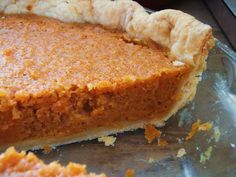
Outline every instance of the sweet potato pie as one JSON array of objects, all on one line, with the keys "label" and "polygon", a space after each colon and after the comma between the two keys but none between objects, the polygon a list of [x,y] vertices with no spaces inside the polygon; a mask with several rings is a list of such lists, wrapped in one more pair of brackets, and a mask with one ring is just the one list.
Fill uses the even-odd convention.
[{"label": "sweet potato pie", "polygon": [[60,145],[79,141],[92,139],[110,134],[142,128],[149,123],[158,126],[163,126],[165,121],[193,98],[202,73],[206,66],[205,59],[213,45],[212,28],[200,22],[193,17],[180,11],[172,10],[165,10],[149,14],[136,2],[129,0],[72,0],[68,1],[64,0],[21,0],[17,1],[0,1],[0,14],[0,147],[4,148],[10,145],[26,149],[41,148],[46,145]]}]

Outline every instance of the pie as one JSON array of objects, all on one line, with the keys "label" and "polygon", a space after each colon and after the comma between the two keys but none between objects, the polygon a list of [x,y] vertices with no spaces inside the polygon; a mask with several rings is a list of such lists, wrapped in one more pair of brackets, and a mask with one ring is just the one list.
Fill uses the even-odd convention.
[{"label": "pie", "polygon": [[11,145],[25,149],[38,149],[48,145],[54,146],[92,139],[111,134],[143,128],[149,124],[163,126],[165,121],[169,118],[193,98],[202,73],[206,67],[206,59],[209,51],[214,45],[211,27],[198,21],[193,17],[180,11],[172,10],[165,10],[149,14],[136,2],[129,0],[119,0],[115,1],[107,0],[26,0],[24,1],[0,1],[0,8],[1,12],[0,20],[0,147],[5,148]]},{"label": "pie", "polygon": [[75,177],[73,176],[82,177],[105,177],[107,176],[103,174],[97,175],[93,173],[88,173],[86,169],[86,165],[82,165],[74,163],[70,163],[65,167],[62,166],[56,162],[53,162],[47,165],[31,152],[27,154],[24,151],[19,153],[15,149],[11,147],[6,150],[6,152],[0,155],[0,176],[21,177],[33,177],[31,176],[43,177],[47,176],[48,177],[59,177],[57,176],[64,177]]}]

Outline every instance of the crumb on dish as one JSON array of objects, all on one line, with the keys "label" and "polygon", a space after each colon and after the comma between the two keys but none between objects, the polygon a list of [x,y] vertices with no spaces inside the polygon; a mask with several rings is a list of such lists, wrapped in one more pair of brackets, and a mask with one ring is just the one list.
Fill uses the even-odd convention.
[{"label": "crumb on dish", "polygon": [[217,142],[220,140],[221,133],[219,127],[214,127],[214,130],[213,137],[216,143]]},{"label": "crumb on dish", "polygon": [[159,138],[161,135],[161,131],[157,130],[155,127],[155,126],[149,124],[145,126],[145,132],[144,132],[146,140],[147,140],[149,144],[152,143],[155,138]]},{"label": "crumb on dish", "polygon": [[192,139],[192,138],[197,132],[198,131],[209,131],[212,127],[212,123],[210,122],[208,122],[201,124],[201,122],[198,118],[198,120],[192,124],[191,131],[190,131],[185,139],[188,140]]},{"label": "crumb on dish", "polygon": [[212,127],[212,123],[210,122],[205,122],[207,123],[200,124],[200,125],[198,129],[200,131],[209,131]]},{"label": "crumb on dish", "polygon": [[158,146],[161,147],[167,147],[168,146],[168,142],[165,140],[161,138],[159,138],[158,141]]},{"label": "crumb on dish", "polygon": [[127,169],[125,175],[125,177],[134,177],[135,173],[136,172],[132,169]]},{"label": "crumb on dish", "polygon": [[114,146],[115,140],[116,142],[116,137],[112,136],[105,136],[98,138],[98,142],[104,142],[105,146]]},{"label": "crumb on dish", "polygon": [[200,163],[205,164],[207,160],[208,161],[210,159],[212,151],[212,146],[210,146],[210,148],[209,146],[205,152],[201,153],[200,158]]},{"label": "crumb on dish", "polygon": [[47,154],[51,152],[53,148],[51,148],[53,147],[49,145],[45,145],[43,149],[43,153]]},{"label": "crumb on dish", "polygon": [[200,120],[198,120],[192,124],[191,130],[188,134],[186,138],[186,140],[190,140],[196,133],[200,125]]},{"label": "crumb on dish", "polygon": [[186,156],[186,150],[184,148],[180,148],[177,153],[176,157],[180,158],[184,156],[185,154]]}]

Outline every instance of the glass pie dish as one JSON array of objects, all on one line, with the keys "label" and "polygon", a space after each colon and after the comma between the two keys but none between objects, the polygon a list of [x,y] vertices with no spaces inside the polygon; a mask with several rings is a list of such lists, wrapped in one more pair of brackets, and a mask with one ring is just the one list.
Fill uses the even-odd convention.
[{"label": "glass pie dish", "polygon": [[[64,146],[58,147],[48,154],[46,154],[41,151],[35,151],[38,156],[48,163],[56,160],[63,164],[66,164],[71,161],[87,164],[89,170],[98,173],[104,172],[109,176],[124,176],[125,171],[130,168],[135,170],[135,176],[140,176],[187,177],[207,176],[212,177],[233,177],[236,173],[236,77],[236,53],[216,39],[216,46],[210,53],[208,59],[208,66],[202,77],[202,80],[199,85],[195,99],[181,110],[177,114],[167,121],[166,126],[160,129],[164,138],[168,143],[168,147],[158,147],[157,143],[148,144],[144,136],[144,130],[139,130],[115,135],[117,139],[114,146],[107,147],[100,143],[96,140],[76,143]],[[185,138],[191,129],[191,125],[199,119],[202,122],[212,122],[213,126],[209,131],[199,132],[190,140],[186,141]],[[181,157],[177,157],[177,153],[182,147],[187,153]]]}]

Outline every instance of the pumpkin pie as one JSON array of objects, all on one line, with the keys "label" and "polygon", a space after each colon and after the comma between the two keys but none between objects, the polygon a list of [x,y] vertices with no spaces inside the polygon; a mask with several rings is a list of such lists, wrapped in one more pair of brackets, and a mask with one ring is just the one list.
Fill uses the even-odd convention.
[{"label": "pumpkin pie", "polygon": [[38,149],[48,145],[60,145],[84,140],[88,140],[111,134],[143,128],[150,123],[159,126],[163,126],[165,121],[169,118],[193,98],[202,73],[206,67],[206,59],[209,51],[214,45],[211,27],[198,21],[193,17],[180,11],[172,10],[165,10],[149,14],[136,2],[129,0],[119,0],[115,1],[107,0],[56,0],[27,0],[23,1],[0,1],[0,8],[0,70],[0,147],[5,148],[11,145],[26,149]]},{"label": "pumpkin pie", "polygon": [[27,155],[25,151],[19,152],[18,152],[13,148],[11,147],[6,150],[6,152],[0,155],[0,176],[21,177],[33,177],[31,176],[43,177],[47,176],[48,177],[59,177],[57,176],[64,177],[72,177],[76,176],[83,177],[105,177],[107,176],[103,174],[97,175],[93,173],[88,173],[86,169],[86,165],[82,165],[74,163],[70,163],[65,167],[62,166],[56,162],[53,162],[47,165],[42,161],[34,154],[30,151]]}]

